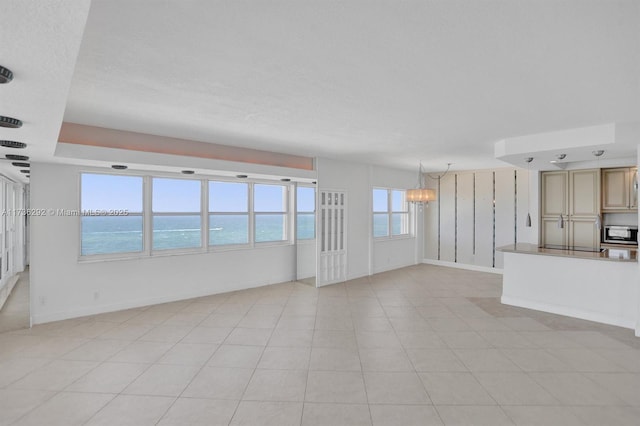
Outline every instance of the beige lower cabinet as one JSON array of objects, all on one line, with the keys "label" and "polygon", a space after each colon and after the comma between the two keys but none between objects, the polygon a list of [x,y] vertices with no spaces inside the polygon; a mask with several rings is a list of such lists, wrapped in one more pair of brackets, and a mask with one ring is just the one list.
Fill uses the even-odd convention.
[{"label": "beige lower cabinet", "polygon": [[[600,230],[596,226],[596,220],[600,212],[600,169],[587,169],[585,170],[559,171],[545,172],[541,173],[541,199],[542,203],[541,216],[541,245],[555,245],[598,248],[600,243]],[[562,228],[558,225],[562,222]]]}]

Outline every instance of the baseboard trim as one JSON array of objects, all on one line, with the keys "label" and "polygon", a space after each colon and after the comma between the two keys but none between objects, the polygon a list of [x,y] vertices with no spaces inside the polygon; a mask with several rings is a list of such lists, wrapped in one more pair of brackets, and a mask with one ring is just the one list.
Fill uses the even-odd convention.
[{"label": "baseboard trim", "polygon": [[605,314],[588,311],[545,303],[541,303],[502,295],[501,299],[501,303],[508,305],[541,311],[580,319],[621,327],[631,329],[635,329],[635,320],[630,320]]},{"label": "baseboard trim", "polygon": [[496,274],[503,275],[503,269],[498,268],[494,268],[482,266],[466,264],[454,262],[445,261],[430,259],[423,259],[422,262],[424,264],[429,264],[431,265],[448,267],[462,269],[474,271],[491,273]]}]

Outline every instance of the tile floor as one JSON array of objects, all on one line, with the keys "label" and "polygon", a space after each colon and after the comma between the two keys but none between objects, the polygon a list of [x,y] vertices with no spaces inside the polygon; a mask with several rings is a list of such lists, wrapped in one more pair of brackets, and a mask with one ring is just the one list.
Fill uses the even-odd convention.
[{"label": "tile floor", "polygon": [[502,277],[497,275],[420,265],[318,289],[299,283],[288,283],[37,326],[31,329],[0,334],[0,425],[206,425],[555,425],[640,425],[640,341],[632,331],[499,304]]}]

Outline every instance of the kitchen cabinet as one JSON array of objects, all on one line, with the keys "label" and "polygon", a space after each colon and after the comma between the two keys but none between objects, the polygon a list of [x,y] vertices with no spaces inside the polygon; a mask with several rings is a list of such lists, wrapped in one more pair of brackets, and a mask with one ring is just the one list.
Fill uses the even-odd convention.
[{"label": "kitchen cabinet", "polygon": [[[600,169],[581,170],[542,172],[541,177],[541,245],[554,245],[598,248],[600,241],[600,230],[596,226],[596,219],[600,213]],[[563,228],[558,227],[562,217]]]},{"label": "kitchen cabinet", "polygon": [[602,210],[605,212],[627,212],[637,210],[638,187],[637,178],[637,168],[628,168],[615,168],[602,170]]}]

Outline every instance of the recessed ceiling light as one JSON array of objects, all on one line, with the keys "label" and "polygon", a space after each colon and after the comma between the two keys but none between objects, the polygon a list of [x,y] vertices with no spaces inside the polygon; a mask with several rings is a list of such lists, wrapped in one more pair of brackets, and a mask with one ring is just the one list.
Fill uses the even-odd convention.
[{"label": "recessed ceiling light", "polygon": [[566,154],[559,154],[555,156],[557,157],[556,158],[559,160],[564,160],[562,159],[566,158]]},{"label": "recessed ceiling light", "polygon": [[279,180],[281,180],[281,181],[285,182],[289,182],[292,180],[289,178],[283,178]]},{"label": "recessed ceiling light", "polygon": [[30,163],[22,162],[12,162],[11,164],[16,167],[30,167]]},{"label": "recessed ceiling light", "polygon": [[20,170],[21,173],[28,174],[30,173],[30,170]]},{"label": "recessed ceiling light", "polygon": [[120,170],[125,170],[129,167],[125,165],[113,165],[111,166],[113,169]]},{"label": "recessed ceiling light", "polygon": [[596,151],[592,151],[592,154],[597,157],[599,157],[603,155],[604,154],[604,150],[594,150]]},{"label": "recessed ceiling light", "polygon": [[26,143],[10,140],[0,140],[0,146],[9,148],[22,149],[26,148],[27,144]]},{"label": "recessed ceiling light", "polygon": [[242,178],[240,179],[246,178],[249,176],[247,175],[243,175],[239,174],[241,175],[236,175],[236,178]]},{"label": "recessed ceiling light", "polygon": [[193,170],[182,170],[181,173],[184,174],[191,175],[195,173]]},{"label": "recessed ceiling light", "polygon": [[11,82],[13,78],[13,74],[12,71],[7,68],[0,65],[0,84],[3,84]]},{"label": "recessed ceiling light", "polygon": [[11,128],[20,128],[23,124],[21,120],[10,117],[0,115],[0,127]]},{"label": "recessed ceiling light", "polygon": [[30,157],[22,155],[7,154],[6,153],[5,158],[9,160],[20,161],[28,161]]}]

